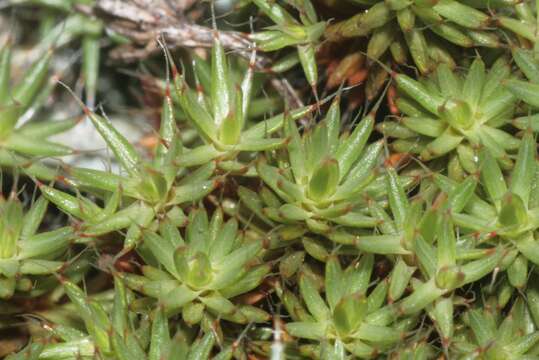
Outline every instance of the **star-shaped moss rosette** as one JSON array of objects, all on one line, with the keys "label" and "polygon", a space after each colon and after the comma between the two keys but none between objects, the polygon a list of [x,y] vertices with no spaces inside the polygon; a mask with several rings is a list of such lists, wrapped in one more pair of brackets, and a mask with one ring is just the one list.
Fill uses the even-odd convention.
[{"label": "star-shaped moss rosette", "polygon": [[[402,218],[398,219],[397,228],[383,209],[388,204],[398,206],[394,199],[405,197],[405,189],[411,188],[420,177],[412,171],[406,175],[398,176],[394,168],[383,169],[380,165],[383,140],[365,146],[374,125],[374,111],[367,115],[355,125],[351,132],[341,132],[340,124],[339,99],[335,99],[326,117],[312,129],[301,135],[295,123],[289,120],[285,129],[289,139],[283,159],[275,159],[276,165],[263,159],[257,164],[257,171],[266,186],[258,194],[241,187],[238,193],[241,203],[265,223],[269,225],[281,224],[284,233],[283,240],[290,240],[304,235],[307,230],[325,237],[335,242],[356,247],[363,251],[381,254],[404,254],[408,252],[401,243]],[[382,231],[382,235],[373,235],[368,230],[379,226],[395,231]],[[403,215],[406,209],[398,209],[398,216]],[[304,239],[310,243],[312,239]]]},{"label": "star-shaped moss rosette", "polygon": [[459,312],[458,307],[469,307],[469,302],[460,291],[465,284],[474,282],[493,273],[495,277],[499,270],[503,271],[509,268],[514,258],[515,253],[509,249],[501,247],[478,246],[469,238],[458,233],[459,228],[455,226],[448,212],[450,206],[457,208],[463,206],[464,202],[462,199],[467,197],[468,192],[463,187],[448,194],[443,194],[437,199],[441,202],[425,212],[419,224],[418,234],[414,240],[415,263],[420,271],[420,276],[413,278],[411,284],[413,290],[434,285],[423,299],[418,299],[418,303],[425,301],[422,305],[432,321],[443,351],[446,355],[453,344],[455,332],[459,325],[455,320],[455,315]]},{"label": "star-shaped moss rosette", "polygon": [[[71,282],[64,281],[63,285],[77,317],[81,318],[84,324],[81,329],[64,323],[45,322],[41,333],[36,334],[28,345],[18,353],[8,356],[8,360],[27,359],[123,359],[157,360],[164,359],[183,359],[187,360],[208,359],[214,353],[213,359],[223,360],[232,358],[233,346],[229,344],[214,352],[218,341],[216,329],[212,329],[191,341],[190,337],[180,328],[171,327],[163,309],[159,307],[151,310],[143,310],[139,312],[132,310],[135,300],[134,294],[119,280],[115,277],[114,297],[111,305],[94,297],[87,296],[78,286]],[[174,328],[177,330],[174,336],[169,335]]]},{"label": "star-shaped moss rosette", "polygon": [[190,324],[198,323],[207,316],[243,324],[251,322],[265,322],[270,316],[262,310],[252,306],[234,303],[231,298],[248,292],[257,287],[269,272],[272,266],[261,261],[262,241],[248,239],[238,229],[237,221],[232,218],[224,223],[222,211],[216,210],[209,222],[205,210],[197,209],[191,212],[184,239],[176,227],[169,221],[160,222],[159,235],[154,232],[144,232],[143,240],[145,245],[140,254],[147,260],[148,265],[142,267],[143,276],[125,273],[119,275],[131,289],[158,300],[169,314],[181,312],[184,321]]},{"label": "star-shaped moss rosette", "polygon": [[[245,118],[245,128],[251,127],[249,126],[259,120],[282,112],[283,103],[282,94],[268,91],[269,90],[265,85],[271,77],[266,73],[258,72],[254,67],[253,58],[249,58],[250,61],[242,57],[226,55],[229,82],[236,84],[243,85],[248,77],[251,81],[249,99],[246,109]],[[187,78],[193,77],[193,89],[197,91],[199,98],[204,97],[209,102],[211,97],[212,79],[212,56],[202,57],[193,53],[190,67],[183,63],[183,71],[187,74]],[[181,106],[181,100],[178,96],[178,92],[174,91],[171,94],[173,100],[179,111],[183,113]],[[167,83],[163,80],[155,80],[160,87],[165,88]],[[185,123],[189,126],[189,120],[187,117]],[[197,131],[191,125],[187,128]],[[185,120],[181,116],[180,121]]]},{"label": "star-shaped moss rosette", "polygon": [[[405,234],[407,230],[408,202],[405,192],[415,186],[422,175],[414,170],[398,176],[396,169],[388,163],[383,171],[376,162],[382,146],[382,142],[373,143],[361,157],[356,169],[361,169],[371,173],[359,173],[359,185],[354,185],[357,192],[352,192],[350,197],[328,204],[328,209],[334,206],[334,214],[323,208],[317,213],[312,210],[303,210],[312,203],[305,205],[298,202],[285,203],[289,199],[263,185],[258,193],[245,187],[238,188],[239,204],[233,204],[227,201],[225,208],[242,222],[252,231],[266,238],[271,249],[286,246],[293,240],[300,238],[305,249],[313,258],[324,262],[334,249],[336,243],[341,245],[336,252],[344,254],[357,254],[358,249],[364,252],[379,254],[409,254]],[[281,162],[282,169],[288,169],[288,162]],[[279,174],[291,174],[287,171],[279,171]],[[276,186],[284,192],[284,187]],[[274,230],[265,231],[267,227]],[[307,214],[311,216],[298,217]]]},{"label": "star-shaped moss rosette", "polygon": [[17,84],[12,84],[11,73],[12,59],[11,61],[12,49],[9,39],[0,51],[0,157],[7,158],[13,153],[13,157],[27,156],[38,157],[54,157],[68,155],[72,153],[71,149],[63,145],[52,142],[46,139],[55,134],[65,131],[74,126],[77,122],[72,120],[55,122],[51,121],[30,122],[17,128],[17,125],[27,111],[31,110],[35,112],[34,103],[43,91],[47,90],[47,80],[49,72],[49,64],[53,55],[52,50],[48,50],[25,71],[23,76]]},{"label": "star-shaped moss rosette", "polygon": [[[337,230],[329,235],[330,239],[359,248],[362,252],[378,254],[397,254],[389,280],[389,286],[387,294],[387,305],[367,318],[373,324],[388,325],[402,316],[413,315],[426,310],[437,325],[442,345],[446,348],[452,335],[454,298],[452,292],[468,283],[476,281],[492,272],[497,267],[503,270],[507,269],[516,254],[501,246],[497,248],[490,246],[477,247],[472,238],[456,238],[457,229],[449,215],[448,208],[458,210],[477,200],[469,183],[451,189],[447,194],[432,197],[427,194],[437,190],[434,181],[423,181],[420,187],[419,195],[409,200],[394,168],[386,163],[387,209],[375,202],[370,203],[369,208],[373,217],[379,219],[377,230],[380,234],[356,235]],[[316,258],[319,248],[304,242],[306,251]]]},{"label": "star-shaped moss rosette", "polygon": [[256,168],[258,174],[274,195],[270,197],[263,197],[258,200],[240,196],[245,205],[266,221],[284,224],[304,224],[314,232],[325,233],[331,230],[331,223],[355,227],[374,227],[376,220],[366,215],[364,210],[356,209],[357,204],[365,203],[364,195],[371,189],[374,194],[378,189],[376,179],[378,178],[377,169],[383,144],[380,140],[366,147],[367,140],[371,134],[374,122],[374,113],[368,114],[356,125],[352,132],[341,132],[339,99],[335,99],[325,119],[316,125],[312,130],[300,135],[297,125],[290,119],[286,120],[285,133],[289,139],[286,145],[283,160],[275,160],[276,164],[262,158],[257,163]]},{"label": "star-shaped moss rosette", "polygon": [[317,46],[326,27],[326,23],[319,20],[316,10],[310,0],[292,1],[284,1],[285,4],[298,12],[300,20],[299,21],[287,11],[285,7],[280,5],[276,1],[264,0],[252,0],[262,13],[271,19],[276,25],[268,27],[262,31],[250,35],[250,39],[256,43],[256,47],[261,50],[267,52],[279,50],[291,46],[297,47],[297,51],[281,60],[271,69],[281,71],[288,70],[299,62],[303,69],[307,81],[315,94],[318,81],[318,68],[315,56]]},{"label": "star-shaped moss rosette", "polygon": [[[441,341],[444,346],[448,344],[444,339],[452,337],[452,315],[442,316],[453,309],[452,292],[466,284],[473,282],[491,273],[497,267],[503,270],[507,269],[513,260],[515,253],[502,246],[477,246],[473,239],[462,237],[457,240],[457,229],[447,209],[451,208],[457,210],[464,208],[467,204],[477,201],[468,184],[451,188],[447,195],[436,197],[431,205],[427,201],[428,197],[417,196],[413,201],[408,200],[403,187],[398,181],[395,169],[388,167],[386,177],[389,208],[389,212],[377,204],[371,204],[372,215],[381,219],[377,228],[381,235],[355,236],[344,233],[337,233],[332,236],[344,236],[348,243],[353,244],[362,251],[381,254],[397,254],[401,256],[394,262],[387,299],[387,305],[367,317],[367,322],[386,326],[403,316],[416,314],[426,309],[437,324],[442,324],[439,329]],[[420,193],[424,194],[428,191],[424,186]],[[413,290],[407,294],[405,291],[407,287]]]},{"label": "star-shaped moss rosette", "polygon": [[521,253],[524,257],[518,259],[516,264],[522,273],[527,274],[527,259],[539,265],[539,246],[536,239],[536,233],[539,228],[539,198],[535,184],[537,171],[536,150],[536,143],[531,132],[527,131],[522,140],[514,167],[510,174],[506,178],[499,165],[491,153],[486,149],[481,150],[479,156],[481,186],[477,195],[473,195],[478,180],[471,176],[463,183],[455,185],[440,177],[438,183],[441,188],[447,189],[459,187],[467,188],[468,198],[466,206],[451,210],[451,215],[456,224],[479,243],[501,243]]},{"label": "star-shaped moss rosette", "polygon": [[[211,56],[211,69],[203,70],[201,66],[195,66],[195,77],[206,78],[204,83],[210,83],[209,97],[205,92],[190,88],[183,74],[181,76],[172,63],[172,69],[176,92],[181,108],[188,120],[197,131],[199,135],[206,144],[185,151],[178,160],[181,165],[186,166],[203,165],[215,159],[219,159],[219,166],[228,171],[245,171],[246,166],[236,158],[240,152],[251,153],[275,149],[283,146],[285,139],[270,137],[282,127],[284,116],[281,114],[246,128],[248,111],[252,96],[252,88],[256,55],[253,51],[245,76],[240,84],[235,84],[230,74],[229,62],[216,30],[214,34],[214,43]],[[314,109],[315,105],[296,109],[291,115],[295,120],[304,116]],[[252,161],[248,156],[247,162]]]},{"label": "star-shaped moss rosette", "polygon": [[510,77],[511,69],[503,58],[498,59],[487,72],[481,58],[476,58],[465,75],[456,73],[443,64],[439,66],[436,72],[430,76],[417,81],[403,74],[394,74],[394,80],[398,87],[400,96],[396,103],[403,115],[397,122],[387,121],[378,127],[386,136],[401,138],[393,143],[393,148],[400,152],[416,152],[420,154],[420,160],[427,161],[448,154],[459,159],[455,165],[469,173],[477,172],[476,150],[481,146],[489,149],[498,161],[506,168],[512,167],[512,161],[508,153],[518,149],[519,140],[503,129],[511,122],[517,100],[510,91],[499,84]]},{"label": "star-shaped moss rosette", "polygon": [[60,260],[72,242],[76,240],[76,232],[73,227],[67,226],[48,231],[39,231],[48,206],[48,201],[41,197],[37,199],[27,211],[19,200],[13,191],[8,198],[0,197],[0,298],[5,299],[12,297],[16,292],[20,294],[27,294],[34,289],[40,288],[39,283],[41,277],[42,281],[45,275],[50,275],[60,270],[67,264]]},{"label": "star-shaped moss rosette", "polygon": [[[166,216],[175,219],[176,225],[182,225],[186,218],[180,205],[199,200],[219,186],[219,181],[212,178],[215,167],[215,162],[208,163],[184,177],[180,177],[182,170],[177,160],[181,155],[183,149],[176,125],[170,92],[166,90],[162,111],[161,125],[159,133],[160,142],[156,149],[152,161],[145,160],[137,152],[134,146],[106,119],[96,114],[80,103],[87,116],[104,139],[122,170],[122,174],[115,174],[110,172],[83,168],[68,168],[66,176],[58,179],[76,189],[76,196],[43,184],[39,184],[42,194],[60,209],[69,215],[83,222],[81,230],[88,238],[128,228],[124,243],[126,251],[136,246],[143,228],[157,226],[156,218]],[[101,207],[88,198],[79,193],[79,189],[85,189],[105,199],[105,206]]]},{"label": "star-shaped moss rosette", "polygon": [[534,318],[530,316],[531,308],[522,297],[517,298],[511,307],[507,315],[503,314],[501,308],[496,306],[496,300],[489,296],[488,300],[494,300],[494,302],[480,302],[471,308],[461,316],[460,326],[456,327],[452,345],[449,349],[449,358],[486,360],[495,359],[534,359],[537,355],[536,346],[539,342],[539,332]]},{"label": "star-shaped moss rosette", "polygon": [[[410,280],[409,293],[368,315],[365,321],[386,327],[401,317],[416,314],[427,309],[438,323],[447,324],[439,329],[442,344],[447,344],[444,339],[451,336],[453,315],[443,318],[453,307],[440,304],[442,297],[450,296],[457,289],[474,282],[490,274],[497,269],[506,270],[516,254],[500,244],[496,246],[476,246],[472,238],[457,238],[457,229],[447,209],[452,208],[458,209],[463,208],[471,196],[469,192],[458,186],[434,204],[426,207],[422,200],[415,201],[409,205],[406,218],[406,226],[402,241],[412,256],[402,255],[406,268],[413,267],[419,269],[419,273],[415,272]],[[438,306],[447,309],[442,312],[435,311]],[[409,272],[401,270],[399,277]]]},{"label": "star-shaped moss rosette", "polygon": [[299,275],[299,294],[297,295],[286,289],[280,291],[280,296],[292,319],[284,326],[288,334],[300,340],[299,349],[305,355],[313,359],[330,358],[338,358],[339,353],[348,353],[358,358],[370,358],[384,353],[402,340],[408,331],[415,325],[417,318],[406,318],[389,326],[366,321],[367,317],[382,307],[386,303],[389,291],[395,291],[397,286],[404,291],[410,278],[403,274],[397,273],[399,278],[394,281],[383,279],[372,285],[373,280],[374,256],[367,253],[343,269],[340,260],[334,255],[330,256],[325,265],[325,275],[321,280],[322,284],[308,272],[301,271]]},{"label": "star-shaped moss rosette", "polygon": [[390,1],[354,1],[358,4],[369,8],[348,19],[329,25],[324,35],[330,41],[338,41],[342,39],[370,36],[367,52],[371,58],[377,59],[389,50],[396,61],[400,62],[407,57],[406,52],[409,52],[416,66],[421,73],[426,74],[434,71],[438,63],[454,64],[451,54],[448,50],[448,46],[436,46],[436,40],[440,38],[459,47],[468,48],[476,46],[492,48],[497,48],[501,45],[498,37],[490,28],[491,19],[488,10],[494,7],[503,7],[509,5],[502,2],[478,1],[472,5],[463,1],[453,0],[431,1],[417,1],[394,0]]}]

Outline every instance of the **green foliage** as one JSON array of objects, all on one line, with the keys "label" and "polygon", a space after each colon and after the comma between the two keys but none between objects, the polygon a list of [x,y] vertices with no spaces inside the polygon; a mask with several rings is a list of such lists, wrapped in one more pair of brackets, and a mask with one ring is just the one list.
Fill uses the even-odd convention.
[{"label": "green foliage", "polygon": [[41,197],[32,204],[31,208],[27,211],[23,210],[23,205],[13,192],[8,199],[0,197],[0,298],[5,299],[11,298],[15,292],[31,292],[36,277],[43,277],[57,272],[65,266],[64,261],[60,261],[71,243],[78,240],[74,227],[68,226],[48,231],[38,231],[48,208],[48,201]]},{"label": "green foliage", "polygon": [[[223,13],[222,3],[130,0],[120,1],[9,0],[14,31],[0,51],[0,165],[2,190],[13,188],[8,197],[0,197],[0,355],[9,359],[195,360],[216,359],[534,359],[539,355],[539,274],[539,195],[536,133],[539,129],[539,60],[537,48],[537,5],[529,1],[426,1],[242,0]],[[53,136],[82,129],[85,121],[104,141],[115,170],[79,164],[91,155],[63,145]],[[144,136],[136,143],[116,119],[131,121],[134,116],[148,122]],[[109,63],[107,53],[118,59],[142,59],[135,65]],[[329,94],[341,82],[355,86]],[[211,29],[203,19],[212,16]],[[39,29],[27,35],[28,25]]]},{"label": "green foliage", "polygon": [[508,152],[513,152],[519,147],[519,140],[505,131],[514,114],[516,100],[510,91],[500,86],[500,82],[504,81],[510,77],[510,68],[505,59],[501,58],[494,63],[491,69],[487,72],[481,58],[476,58],[465,76],[456,75],[448,66],[441,64],[432,76],[417,81],[403,74],[393,76],[402,96],[397,101],[397,106],[405,115],[396,122],[385,122],[379,126],[384,135],[400,138],[393,145],[399,151],[411,151],[419,153],[422,160],[426,161],[448,154],[458,157],[458,169],[452,169],[452,174],[475,173],[478,168],[478,160],[477,148],[484,147],[506,168],[513,166]]},{"label": "green foliage", "polygon": [[[504,8],[510,4],[503,1],[479,1],[469,2],[454,0],[447,0],[435,2],[423,1],[367,1],[359,0],[354,2],[368,9],[363,11],[350,18],[334,24],[327,29],[326,35],[329,39],[338,40],[343,38],[371,36],[368,42],[368,54],[374,58],[378,58],[389,50],[396,62],[407,56],[400,53],[406,48],[418,70],[425,74],[435,70],[437,63],[443,62],[447,65],[455,65],[449,46],[436,46],[437,42],[440,38],[447,42],[464,48],[477,47],[497,48],[501,46],[501,42],[497,34],[489,28],[489,23],[493,20],[487,11],[492,8]],[[391,44],[400,43],[399,47]]]}]

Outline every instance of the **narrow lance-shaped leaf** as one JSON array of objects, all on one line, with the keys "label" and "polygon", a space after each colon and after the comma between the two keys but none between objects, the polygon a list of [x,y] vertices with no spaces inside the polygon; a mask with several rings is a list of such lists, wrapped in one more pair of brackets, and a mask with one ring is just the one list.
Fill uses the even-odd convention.
[{"label": "narrow lance-shaped leaf", "polygon": [[339,260],[336,256],[332,255],[326,262],[325,271],[325,283],[326,297],[329,305],[331,309],[334,309],[337,304],[340,300],[344,291],[344,279],[343,274]]},{"label": "narrow lance-shaped leaf", "polygon": [[[422,30],[414,27],[412,27],[404,33],[404,37],[413,60],[416,65],[421,73],[424,74],[432,71],[433,65],[432,59],[429,56],[429,45],[428,45],[424,34]],[[398,13],[405,11],[412,12],[408,9],[404,9]]]},{"label": "narrow lance-shaped leaf", "polygon": [[241,142],[233,145],[224,146],[220,147],[225,150],[236,151],[246,151],[253,152],[264,151],[268,151],[280,148],[285,143],[285,139],[273,138],[265,138],[261,139],[248,139]]},{"label": "narrow lance-shaped leaf", "polygon": [[438,82],[441,92],[453,98],[459,97],[462,90],[460,80],[453,71],[447,64],[440,64],[436,70],[436,78]]},{"label": "narrow lance-shaped leaf", "polygon": [[47,210],[48,204],[49,204],[45,197],[41,196],[34,202],[29,210],[24,217],[24,223],[23,227],[21,231],[21,237],[26,238],[35,234],[41,224]]},{"label": "narrow lance-shaped leaf", "polygon": [[100,51],[100,40],[99,36],[89,35],[84,36],[82,41],[83,49],[83,58],[82,62],[85,85],[87,103],[90,107],[94,106],[99,74]]},{"label": "narrow lance-shaped leaf", "polygon": [[[211,62],[206,60],[202,58],[196,54],[193,54],[193,67],[196,85],[198,86],[202,86],[203,89],[211,89]],[[200,103],[205,102],[204,97],[204,93],[199,91],[201,89],[197,89],[197,92],[199,92]]]},{"label": "narrow lance-shaped leaf", "polygon": [[164,309],[158,307],[153,314],[154,316],[152,324],[150,347],[148,356],[148,360],[158,360],[162,359],[170,348],[171,342],[169,332],[168,320],[164,313]]},{"label": "narrow lance-shaped leaf", "polygon": [[249,107],[251,103],[254,72],[255,68],[257,55],[256,50],[253,50],[250,57],[247,71],[243,80],[241,84],[241,94],[242,98],[241,103],[242,106],[241,111],[241,128],[243,128],[248,112]]},{"label": "narrow lance-shaped leaf", "polygon": [[[129,196],[133,196],[133,190],[128,189],[128,179],[118,175],[105,171],[82,168],[71,168],[69,170],[70,180],[80,187],[88,187],[96,189],[104,190],[108,192],[114,192],[120,188]],[[124,184],[126,184],[127,189],[124,189]]]},{"label": "narrow lance-shaped leaf", "polygon": [[436,326],[442,338],[442,345],[446,348],[451,342],[454,330],[454,307],[453,303],[454,299],[450,296],[446,297],[441,297],[435,302],[431,315],[436,322]]},{"label": "narrow lance-shaped leaf", "polygon": [[539,64],[531,51],[525,49],[519,48],[515,48],[512,53],[513,54],[513,58],[518,66],[522,71],[528,79],[530,79],[534,83],[539,83]]},{"label": "narrow lance-shaped leaf", "polygon": [[490,273],[495,267],[500,265],[500,262],[504,256],[504,252],[502,251],[501,247],[497,247],[490,250],[488,254],[484,258],[472,261],[461,266],[461,269],[464,276],[464,279],[460,286],[463,286],[467,284],[478,280]]},{"label": "narrow lance-shaped leaf", "polygon": [[22,113],[22,109],[20,105],[16,104],[8,104],[0,108],[0,139],[9,139],[9,135],[11,135],[13,130],[15,127],[17,121]]},{"label": "narrow lance-shaped leaf", "polygon": [[212,51],[211,86],[211,97],[213,109],[214,122],[216,127],[220,128],[224,120],[229,116],[231,109],[231,101],[229,92],[230,88],[227,59],[217,31],[214,31],[213,38],[214,36]]},{"label": "narrow lance-shaped leaf", "polygon": [[209,224],[207,214],[205,210],[198,209],[191,212],[189,220],[189,224],[186,230],[186,241],[193,252],[192,255],[198,251],[208,254],[210,237],[209,236]]},{"label": "narrow lance-shaped leaf", "polygon": [[479,345],[483,346],[490,342],[494,339],[495,335],[495,330],[491,327],[489,322],[484,319],[484,317],[479,310],[473,309],[468,312],[468,320],[475,336]]},{"label": "narrow lance-shaped leaf", "polygon": [[[284,120],[284,114],[279,114],[267,120],[260,122],[246,130],[243,135],[245,139],[261,138],[265,137],[269,134],[273,133],[278,130],[283,126]],[[306,116],[317,108],[316,105],[310,105],[289,111],[289,115],[292,120],[298,120]]]},{"label": "narrow lance-shaped leaf", "polygon": [[413,99],[421,105],[427,110],[433,114],[438,115],[438,109],[443,105],[443,101],[441,97],[437,94],[433,94],[426,89],[422,84],[406,75],[400,74],[395,76],[398,87],[411,98]]},{"label": "narrow lance-shaped leaf", "polygon": [[33,138],[40,137],[44,138],[47,137],[65,132],[69,130],[75,126],[81,121],[81,116],[76,116],[78,117],[69,118],[65,120],[43,121],[32,122],[32,121],[26,123],[22,126],[17,128],[17,133]]},{"label": "narrow lance-shaped leaf", "polygon": [[327,306],[322,298],[318,292],[314,283],[309,277],[309,275],[302,273],[299,280],[300,290],[304,301],[309,311],[319,322],[323,322],[327,321],[330,317],[330,312]]},{"label": "narrow lance-shaped leaf", "polygon": [[243,97],[241,93],[241,89],[238,88],[236,91],[234,111],[229,112],[223,121],[220,128],[220,140],[223,144],[228,145],[233,145],[237,144],[240,140],[241,132],[242,131],[244,118],[242,101]]},{"label": "narrow lance-shaped leaf", "polygon": [[456,263],[456,241],[454,231],[453,223],[449,215],[439,215],[438,230],[438,242],[437,240],[438,248],[438,270],[447,267],[454,266]]},{"label": "narrow lance-shaped leaf", "polygon": [[200,104],[197,96],[193,90],[189,88],[183,77],[179,80],[175,81],[176,89],[182,109],[188,116],[188,118],[196,129],[198,130],[200,136],[207,142],[216,142],[219,128],[215,126],[214,119],[206,108]]},{"label": "narrow lance-shaped leaf", "polygon": [[412,314],[420,311],[430,304],[435,300],[445,293],[445,290],[439,289],[435,284],[434,279],[432,279],[427,282],[420,285],[416,288],[412,294],[404,298],[396,303],[401,314]]},{"label": "narrow lance-shaped leaf", "polygon": [[211,351],[214,345],[215,337],[212,331],[209,331],[204,337],[195,341],[192,346],[188,356],[186,360],[200,360],[209,359]]},{"label": "narrow lance-shaped leaf", "polygon": [[396,264],[392,272],[388,292],[388,301],[393,302],[397,300],[401,297],[408,286],[411,277],[416,268],[408,266],[400,257]]},{"label": "narrow lance-shaped leaf", "polygon": [[377,165],[379,157],[383,149],[384,141],[380,140],[368,146],[354,167],[350,169],[349,174],[342,180],[344,181],[338,188],[334,196],[336,200],[344,199],[360,191],[372,181],[376,174],[374,167]]},{"label": "narrow lance-shaped leaf", "polygon": [[515,243],[519,251],[529,260],[536,265],[539,265],[539,243],[535,239],[532,232],[527,232],[516,239]]},{"label": "narrow lance-shaped leaf", "polygon": [[531,132],[527,131],[522,139],[517,158],[511,177],[510,190],[519,196],[527,206],[529,199],[533,181],[535,177],[535,168],[536,144]]},{"label": "narrow lance-shaped leaf", "polygon": [[31,138],[18,133],[11,133],[4,145],[5,148],[18,152],[22,154],[44,157],[52,157],[69,155],[73,152],[69,147],[48,141],[41,138]]},{"label": "narrow lance-shaped leaf", "polygon": [[343,281],[346,285],[342,290],[344,294],[350,294],[358,292],[362,294],[366,294],[369,287],[371,283],[371,278],[375,259],[374,255],[366,253],[360,258],[359,262],[353,264],[353,266],[349,266],[345,271]]},{"label": "narrow lance-shaped leaf", "polygon": [[495,92],[499,90],[500,86],[500,82],[507,78],[511,75],[511,67],[508,63],[507,58],[502,56],[492,65],[490,70],[486,77],[481,101],[483,102],[491,97]]},{"label": "narrow lance-shaped leaf", "polygon": [[63,285],[67,295],[74,304],[83,319],[90,334],[98,347],[100,347],[102,351],[107,352],[110,350],[110,344],[107,332],[108,328],[108,324],[102,322],[107,322],[106,318],[106,314],[100,305],[88,301],[86,296],[78,286],[66,280]]},{"label": "narrow lance-shaped leaf", "polygon": [[264,0],[253,0],[253,4],[254,3],[263,11],[265,15],[271,18],[276,24],[283,25],[287,23],[296,23],[292,16],[282,7],[277,3],[272,1]]},{"label": "narrow lance-shaped leaf", "polygon": [[409,205],[408,200],[405,193],[403,188],[400,183],[396,170],[392,167],[386,167],[387,174],[386,175],[386,179],[388,190],[388,197],[391,209],[394,219],[396,225],[399,230],[403,229],[406,216]]},{"label": "narrow lance-shaped leaf", "polygon": [[164,98],[161,115],[160,133],[159,134],[160,138],[160,142],[157,147],[156,154],[156,162],[158,166],[162,166],[164,164],[165,158],[169,148],[173,145],[173,141],[176,141],[177,133],[176,128],[176,124],[174,116],[174,111],[172,101],[170,94],[170,89],[168,83],[167,85]]},{"label": "narrow lance-shaped leaf", "polygon": [[390,23],[376,29],[375,29],[368,44],[367,52],[367,56],[372,59],[379,59],[387,50],[391,44],[394,40],[397,34],[397,30],[393,24]]},{"label": "narrow lance-shaped leaf", "polygon": [[436,137],[440,136],[443,132],[445,128],[445,124],[441,121],[426,117],[417,117],[404,117],[400,120],[405,126],[419,134],[425,135],[431,137]]},{"label": "narrow lance-shaped leaf", "polygon": [[296,124],[290,117],[287,112],[285,114],[285,135],[289,137],[289,142],[287,148],[291,167],[296,183],[303,183],[303,178],[305,175],[305,151],[303,145],[303,143]]},{"label": "narrow lance-shaped leaf", "polygon": [[403,248],[402,239],[400,235],[369,235],[363,236],[354,237],[355,246],[359,249],[366,252],[378,254],[400,254],[404,255],[409,253],[407,250]]},{"label": "narrow lance-shaped leaf", "polygon": [[336,153],[335,157],[339,163],[339,169],[342,177],[346,176],[352,166],[360,155],[372,131],[374,124],[374,114],[368,114],[355,128],[353,132],[348,139],[341,143]]},{"label": "narrow lance-shaped leaf", "polygon": [[312,44],[298,46],[298,55],[308,82],[311,87],[315,91],[318,80],[318,71],[314,47]]},{"label": "narrow lance-shaped leaf", "polygon": [[107,120],[84,107],[86,114],[114,154],[116,159],[130,175],[138,175],[138,167],[141,162],[139,157],[133,145]]},{"label": "narrow lance-shaped leaf", "polygon": [[[99,222],[91,223],[84,229],[85,234],[89,236],[96,236],[120,230],[128,227],[131,225],[136,225],[137,229],[141,230],[140,227],[143,221],[153,217],[155,215],[153,209],[144,203],[142,202],[136,202],[110,216],[106,218],[101,218]],[[94,221],[99,217],[94,217]],[[90,218],[88,221],[91,222]]]},{"label": "narrow lance-shaped leaf", "polygon": [[60,208],[60,209],[68,214],[80,219],[92,222],[98,219],[102,209],[92,201],[84,197],[75,197],[71,195],[42,184],[38,184],[43,196]]},{"label": "narrow lance-shaped leaf", "polygon": [[339,146],[339,136],[341,128],[340,127],[341,114],[340,111],[340,94],[338,94],[333,101],[323,121],[327,124],[328,143],[329,147],[328,152],[331,156],[335,154]]},{"label": "narrow lance-shaped leaf", "polygon": [[166,241],[161,237],[155,233],[150,231],[143,231],[143,237],[144,243],[150,250],[159,262],[170,274],[174,275],[177,273],[173,257],[175,247],[171,244]]},{"label": "narrow lance-shaped leaf", "polygon": [[22,173],[33,176],[39,179],[50,181],[54,180],[58,175],[58,171],[46,166],[41,163],[13,153],[4,149],[0,149],[0,165],[5,166],[13,167],[17,167]]},{"label": "narrow lance-shaped leaf", "polygon": [[475,176],[469,176],[462,182],[457,185],[449,194],[448,204],[450,212],[458,213],[462,211],[466,206],[474,194],[475,189],[477,184],[477,180]]},{"label": "narrow lance-shaped leaf", "polygon": [[126,332],[129,326],[128,311],[128,307],[127,290],[122,280],[121,281],[118,277],[114,277],[114,300],[112,314],[112,324],[116,332],[123,334]]},{"label": "narrow lance-shaped leaf", "polygon": [[259,242],[252,242],[254,243],[245,244],[225,256],[223,256],[220,262],[215,266],[218,268],[224,273],[228,271],[236,272],[243,267],[257,255],[262,248],[262,244]]},{"label": "narrow lance-shaped leaf", "polygon": [[203,181],[199,183],[187,184],[175,187],[174,190],[175,194],[173,198],[170,203],[173,204],[179,204],[196,201],[202,198],[208,194],[212,191],[219,185],[219,181],[215,180],[210,180],[206,181]]},{"label": "narrow lance-shaped leaf", "polygon": [[487,149],[483,149],[480,153],[481,175],[482,182],[492,202],[498,204],[507,191],[507,187],[500,168],[497,162]]},{"label": "narrow lance-shaped leaf", "polygon": [[525,286],[528,280],[528,261],[525,256],[519,255],[512,263],[507,270],[508,279],[510,284],[514,287],[521,289]]},{"label": "narrow lance-shaped leaf", "polygon": [[329,148],[327,132],[327,125],[325,122],[321,122],[316,126],[312,132],[308,132],[303,138],[306,155],[306,160],[305,166],[308,173],[312,174],[315,169],[319,165],[320,161],[328,157],[328,152]]},{"label": "narrow lance-shaped leaf", "polygon": [[365,36],[372,32],[376,28],[380,27],[392,19],[394,15],[389,6],[385,3],[380,2],[371,7],[368,11],[360,13],[344,21],[335,23],[326,30],[325,36],[329,39],[337,40],[342,38],[346,38],[360,36]]},{"label": "narrow lance-shaped leaf", "polygon": [[61,250],[64,250],[75,236],[75,232],[73,228],[69,226],[66,226],[55,230],[40,233],[19,241],[18,244],[19,250],[18,254],[21,259],[34,258],[39,258]]},{"label": "narrow lance-shaped leaf", "polygon": [[0,55],[0,106],[4,106],[9,100],[10,79],[11,61],[11,44],[9,40],[1,50]]},{"label": "narrow lance-shaped leaf", "polygon": [[50,61],[52,57],[52,50],[49,50],[33,64],[29,70],[25,74],[22,80],[13,90],[11,95],[14,102],[20,105],[24,110],[30,106],[32,100],[38,92],[48,72]]},{"label": "narrow lance-shaped leaf", "polygon": [[539,97],[536,95],[539,91],[539,84],[531,83],[526,81],[514,79],[509,79],[504,81],[504,86],[512,92],[516,97],[521,99],[526,103],[534,107],[539,107]]},{"label": "narrow lance-shaped leaf", "polygon": [[0,221],[0,259],[10,258],[16,254],[19,237],[23,224],[23,211],[22,204],[16,199],[11,199],[3,204],[1,214],[2,218]]}]

